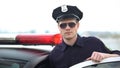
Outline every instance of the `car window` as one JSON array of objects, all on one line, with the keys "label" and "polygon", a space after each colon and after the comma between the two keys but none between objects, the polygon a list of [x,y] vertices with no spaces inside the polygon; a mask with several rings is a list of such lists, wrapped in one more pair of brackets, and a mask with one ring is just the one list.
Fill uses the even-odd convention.
[{"label": "car window", "polygon": [[0,68],[20,68],[20,65],[17,63],[8,64],[4,64],[0,63]]},{"label": "car window", "polygon": [[117,62],[110,62],[106,63],[96,64],[84,67],[82,68],[120,68],[120,61],[115,61]]},{"label": "car window", "polygon": [[16,63],[13,63],[10,68],[20,68],[20,65]]},{"label": "car window", "polygon": [[[7,59],[8,60],[4,59],[1,61],[0,59],[0,68],[23,68],[23,67],[25,64],[25,62],[20,61],[20,62],[16,60],[12,61],[11,61]],[[3,62],[3,60],[4,60],[4,61]]]}]

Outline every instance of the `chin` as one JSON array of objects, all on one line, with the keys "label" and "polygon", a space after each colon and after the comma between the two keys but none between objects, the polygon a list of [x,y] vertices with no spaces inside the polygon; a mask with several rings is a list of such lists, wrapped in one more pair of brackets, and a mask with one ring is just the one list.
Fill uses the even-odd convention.
[{"label": "chin", "polygon": [[69,40],[73,38],[73,36],[65,36],[64,38]]}]

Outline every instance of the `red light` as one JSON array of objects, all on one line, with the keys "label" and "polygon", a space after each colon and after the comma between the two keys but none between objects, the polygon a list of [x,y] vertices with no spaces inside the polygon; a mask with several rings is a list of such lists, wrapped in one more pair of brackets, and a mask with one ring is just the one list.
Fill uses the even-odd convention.
[{"label": "red light", "polygon": [[62,40],[62,38],[60,34],[57,34],[53,36],[53,43],[56,44],[60,44]]},{"label": "red light", "polygon": [[23,44],[34,44],[47,45],[56,45],[61,43],[61,38],[62,38],[60,34],[57,34],[53,35],[19,35],[16,37],[16,41],[17,39],[18,43]]}]

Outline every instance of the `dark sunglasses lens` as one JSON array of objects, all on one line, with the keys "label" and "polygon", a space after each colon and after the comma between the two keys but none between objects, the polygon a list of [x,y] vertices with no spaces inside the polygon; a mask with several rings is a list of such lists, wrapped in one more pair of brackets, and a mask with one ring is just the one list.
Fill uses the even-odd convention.
[{"label": "dark sunglasses lens", "polygon": [[60,23],[60,27],[63,29],[66,28],[67,24],[66,23],[62,23],[61,25]]},{"label": "dark sunglasses lens", "polygon": [[76,24],[72,22],[68,24],[70,28],[76,27],[75,26]]}]

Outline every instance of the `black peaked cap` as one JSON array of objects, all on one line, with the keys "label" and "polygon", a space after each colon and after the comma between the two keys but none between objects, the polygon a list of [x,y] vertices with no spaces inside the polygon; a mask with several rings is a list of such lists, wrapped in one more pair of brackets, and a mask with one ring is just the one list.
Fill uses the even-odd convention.
[{"label": "black peaked cap", "polygon": [[58,7],[54,9],[52,15],[53,19],[57,21],[61,19],[70,18],[76,18],[78,21],[82,19],[83,15],[83,11],[82,13],[81,10],[76,7],[78,6],[65,5]]}]

